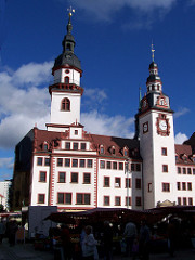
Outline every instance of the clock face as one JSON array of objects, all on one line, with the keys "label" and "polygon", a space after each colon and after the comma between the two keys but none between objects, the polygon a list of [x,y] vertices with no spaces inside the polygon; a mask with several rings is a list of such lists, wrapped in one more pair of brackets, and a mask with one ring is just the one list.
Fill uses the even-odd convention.
[{"label": "clock face", "polygon": [[166,120],[160,120],[159,125],[160,130],[165,131],[167,130],[167,124]]},{"label": "clock face", "polygon": [[144,123],[143,124],[143,133],[146,133],[148,130],[148,121]]}]

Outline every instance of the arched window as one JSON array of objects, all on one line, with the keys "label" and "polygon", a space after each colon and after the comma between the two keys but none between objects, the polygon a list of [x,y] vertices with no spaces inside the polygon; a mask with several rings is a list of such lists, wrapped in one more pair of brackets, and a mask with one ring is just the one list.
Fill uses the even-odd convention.
[{"label": "arched window", "polygon": [[66,111],[70,111],[70,102],[68,98],[64,98],[62,101],[61,108],[61,110]]},{"label": "arched window", "polygon": [[65,79],[65,83],[67,83],[68,85],[69,81],[69,77],[65,77],[64,81]]}]

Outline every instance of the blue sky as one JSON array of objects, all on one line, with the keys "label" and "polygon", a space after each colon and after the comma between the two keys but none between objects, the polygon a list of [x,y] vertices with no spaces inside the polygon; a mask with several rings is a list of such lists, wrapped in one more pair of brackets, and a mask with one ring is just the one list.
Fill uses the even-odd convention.
[{"label": "blue sky", "polygon": [[50,122],[50,96],[47,88],[52,81],[51,70],[55,57],[63,52],[61,43],[66,33],[67,15],[67,9],[71,4],[76,10],[76,14],[72,17],[73,31],[76,41],[76,47],[75,52],[80,59],[83,72],[81,84],[84,89],[81,108],[81,123],[85,126],[85,130],[95,133],[113,135],[132,138],[134,130],[133,116],[138,111],[139,101],[139,88],[141,87],[143,96],[146,90],[145,84],[148,73],[148,65],[152,62],[151,45],[153,40],[155,51],[155,60],[159,68],[159,74],[161,78],[163,91],[170,96],[171,108],[175,111],[174,118],[174,130],[176,143],[181,143],[192,135],[195,130],[194,86],[195,82],[195,0],[189,0],[102,0],[27,0],[14,1],[10,0],[0,0],[0,153],[0,180],[8,179],[12,177],[14,159],[14,147],[37,122],[38,128],[43,129],[45,122]]}]

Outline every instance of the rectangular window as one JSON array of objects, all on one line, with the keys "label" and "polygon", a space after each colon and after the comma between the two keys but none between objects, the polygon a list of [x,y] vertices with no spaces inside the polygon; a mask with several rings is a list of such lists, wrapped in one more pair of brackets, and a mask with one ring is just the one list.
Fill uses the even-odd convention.
[{"label": "rectangular window", "polygon": [[119,162],[119,170],[123,170],[123,162]]},{"label": "rectangular window", "polygon": [[192,191],[192,184],[193,183],[189,182],[187,184],[187,189],[188,191]]},{"label": "rectangular window", "polygon": [[135,197],[135,206],[141,206],[142,205],[141,198],[142,197]]},{"label": "rectangular window", "polygon": [[120,206],[121,204],[121,197],[117,196],[115,198],[115,206]]},{"label": "rectangular window", "polygon": [[131,171],[134,171],[135,169],[135,164],[131,164]]},{"label": "rectangular window", "polygon": [[191,198],[188,198],[188,206],[193,206],[193,198],[189,197]]},{"label": "rectangular window", "polygon": [[135,188],[137,189],[141,189],[141,179],[136,178],[135,181]]},{"label": "rectangular window", "polygon": [[38,204],[44,204],[45,196],[45,194],[38,194]]},{"label": "rectangular window", "polygon": [[42,157],[38,157],[37,160],[37,164],[38,166],[42,166],[43,157],[42,159]]},{"label": "rectangular window", "polygon": [[107,169],[111,169],[111,162],[110,161],[106,161],[106,167]]},{"label": "rectangular window", "polygon": [[167,148],[165,147],[161,147],[161,155],[163,156],[167,156]]},{"label": "rectangular window", "polygon": [[71,205],[71,193],[57,193],[57,204],[60,204]]},{"label": "rectangular window", "polygon": [[186,168],[182,168],[183,174],[186,174]]},{"label": "rectangular window", "polygon": [[132,206],[132,201],[131,197],[126,197],[126,206]]},{"label": "rectangular window", "polygon": [[151,192],[153,192],[153,187],[152,183],[148,183],[148,190],[149,194]]},{"label": "rectangular window", "polygon": [[179,182],[177,182],[178,191],[182,190],[181,189],[181,183]]},{"label": "rectangular window", "polygon": [[78,159],[73,159],[73,162],[72,167],[78,167]]},{"label": "rectangular window", "polygon": [[74,150],[78,150],[78,143],[73,143],[73,148]]},{"label": "rectangular window", "polygon": [[181,205],[181,197],[178,197],[178,205]]},{"label": "rectangular window", "polygon": [[162,165],[162,172],[168,172],[168,165]]},{"label": "rectangular window", "polygon": [[47,172],[43,171],[40,171],[40,175],[39,180],[41,182],[46,182],[47,176]]},{"label": "rectangular window", "polygon": [[126,178],[126,186],[124,187],[128,188],[131,188],[131,178]]},{"label": "rectangular window", "polygon": [[170,192],[170,183],[162,183],[162,192]]},{"label": "rectangular window", "polygon": [[84,168],[85,166],[85,159],[80,159],[79,162],[79,166],[80,168]]},{"label": "rectangular window", "polygon": [[57,193],[57,204],[64,204],[64,193]]},{"label": "rectangular window", "polygon": [[93,167],[93,163],[92,159],[88,159],[87,162],[87,166],[88,168],[92,168]]},{"label": "rectangular window", "polygon": [[65,149],[69,150],[70,148],[70,142],[66,142],[65,145]]},{"label": "rectangular window", "polygon": [[71,172],[71,181],[69,182],[74,183],[78,183],[78,173],[76,172]]},{"label": "rectangular window", "polygon": [[90,194],[84,194],[78,193],[77,196],[77,205],[90,205]]},{"label": "rectangular window", "polygon": [[186,183],[184,182],[182,182],[182,190],[185,191],[186,189]]},{"label": "rectangular window", "polygon": [[186,206],[187,205],[186,201],[187,203],[185,196],[183,199],[183,206]]},{"label": "rectangular window", "polygon": [[109,196],[104,196],[104,206],[109,206]]},{"label": "rectangular window", "polygon": [[65,183],[65,172],[58,172],[58,182],[61,183]]},{"label": "rectangular window", "polygon": [[69,158],[65,158],[65,167],[70,167],[70,159]]},{"label": "rectangular window", "polygon": [[115,160],[113,163],[113,169],[116,170],[117,170],[117,162]]},{"label": "rectangular window", "polygon": [[187,168],[187,174],[192,174],[192,169],[191,168]]},{"label": "rectangular window", "polygon": [[105,169],[105,161],[101,160],[100,163],[100,167],[101,169]]},{"label": "rectangular window", "polygon": [[178,174],[181,174],[181,167],[178,167]]},{"label": "rectangular window", "polygon": [[63,165],[63,159],[61,158],[57,158],[57,165],[58,167],[62,167]]},{"label": "rectangular window", "polygon": [[141,165],[140,164],[136,164],[135,167],[135,171],[141,171]]},{"label": "rectangular window", "polygon": [[81,143],[81,150],[86,150],[86,143]]},{"label": "rectangular window", "polygon": [[75,130],[75,135],[78,135],[78,130]]},{"label": "rectangular window", "polygon": [[90,184],[91,182],[91,174],[89,173],[83,173],[83,183],[86,184]]},{"label": "rectangular window", "polygon": [[104,187],[109,187],[110,185],[109,181],[109,177],[104,177]]},{"label": "rectangular window", "polygon": [[119,178],[115,178],[115,187],[121,187],[121,179]]},{"label": "rectangular window", "polygon": [[50,166],[50,158],[45,158],[44,161],[44,166]]},{"label": "rectangular window", "polygon": [[195,168],[193,168],[193,174],[195,174]]}]

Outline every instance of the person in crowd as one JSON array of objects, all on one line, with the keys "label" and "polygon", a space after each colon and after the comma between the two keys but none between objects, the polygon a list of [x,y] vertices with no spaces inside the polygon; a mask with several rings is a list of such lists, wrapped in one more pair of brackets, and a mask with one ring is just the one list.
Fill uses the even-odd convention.
[{"label": "person in crowd", "polygon": [[132,222],[128,222],[126,225],[125,230],[126,246],[126,254],[128,257],[132,255],[132,250],[133,242],[135,237],[136,231],[136,227],[134,223]]},{"label": "person in crowd", "polygon": [[104,260],[112,260],[113,250],[113,231],[111,227],[109,226],[109,222],[107,221],[104,222],[103,240],[103,246],[104,256]]},{"label": "person in crowd", "polygon": [[2,240],[4,236],[6,229],[6,227],[2,220],[0,222],[0,244],[2,244]]},{"label": "person in crowd", "polygon": [[172,220],[171,218],[168,225],[167,233],[168,239],[168,247],[170,256],[173,257],[175,247],[176,233],[176,228],[174,222],[173,218]]},{"label": "person in crowd", "polygon": [[92,232],[92,226],[88,225],[87,227],[86,225],[86,234],[83,239],[82,244],[82,258],[86,260],[92,260],[96,259],[97,250],[96,249],[96,240],[95,240],[93,235]]},{"label": "person in crowd", "polygon": [[136,237],[133,242],[132,251],[132,258],[133,260],[136,259],[137,256],[139,259],[139,241],[137,237]]},{"label": "person in crowd", "polygon": [[71,259],[71,247],[70,238],[69,227],[66,225],[62,225],[61,230],[61,234],[62,244],[63,248],[64,260],[68,260]]},{"label": "person in crowd", "polygon": [[16,237],[16,233],[18,229],[18,226],[16,220],[12,220],[11,222],[10,220],[8,234],[9,238],[9,242],[10,246],[14,246],[15,245]]},{"label": "person in crowd", "polygon": [[146,220],[142,220],[141,224],[140,233],[139,247],[140,255],[141,259],[146,260],[150,259],[149,258],[149,229],[147,225],[146,224]]}]

